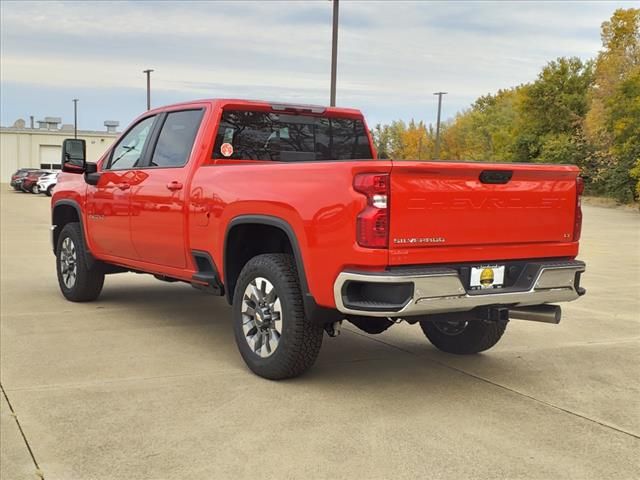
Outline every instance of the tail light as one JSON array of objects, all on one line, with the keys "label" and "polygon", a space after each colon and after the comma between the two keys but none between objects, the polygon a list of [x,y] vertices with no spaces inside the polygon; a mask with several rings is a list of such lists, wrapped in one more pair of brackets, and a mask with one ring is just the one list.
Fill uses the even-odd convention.
[{"label": "tail light", "polygon": [[385,173],[363,173],[357,174],[354,178],[354,189],[358,192],[364,194],[367,198],[367,206],[357,215],[356,230],[356,236],[358,244],[363,247],[372,248],[388,248],[389,222],[389,212],[388,208],[389,198],[389,175]]},{"label": "tail light", "polygon": [[575,217],[574,230],[573,237],[573,241],[579,241],[581,234],[582,222],[581,198],[584,191],[584,180],[579,175],[576,179],[576,194]]}]

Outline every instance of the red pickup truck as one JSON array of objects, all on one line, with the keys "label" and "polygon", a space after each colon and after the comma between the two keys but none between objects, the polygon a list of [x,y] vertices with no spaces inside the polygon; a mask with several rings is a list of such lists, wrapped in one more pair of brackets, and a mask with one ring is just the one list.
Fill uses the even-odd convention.
[{"label": "red pickup truck", "polygon": [[324,332],[335,337],[343,319],[370,333],[379,333],[400,320],[419,324],[429,340],[444,352],[471,355],[496,345],[510,318],[558,323],[561,309],[549,303],[575,300],[586,292],[579,284],[585,264],[576,260],[582,220],[580,201],[582,181],[575,166],[429,161],[399,161],[378,159],[362,112],[353,109],[222,99],[190,102],[151,110],[138,117],[96,164],[86,161],[84,140],[64,140],[63,167],[52,201],[52,237],[60,289],[67,299],[78,302],[95,300],[101,292],[106,274],[128,271],[150,273],[160,280],[185,282],[214,295],[224,295],[231,306],[236,340],[243,359],[254,373],[273,380],[299,375],[310,367],[318,355]]}]

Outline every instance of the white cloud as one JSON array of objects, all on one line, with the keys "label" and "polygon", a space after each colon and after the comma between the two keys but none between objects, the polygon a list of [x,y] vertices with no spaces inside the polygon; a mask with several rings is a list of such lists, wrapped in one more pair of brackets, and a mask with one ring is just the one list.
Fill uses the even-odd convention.
[{"label": "white cloud", "polygon": [[[330,2],[9,2],[1,2],[2,84],[58,88],[109,89],[117,103],[117,89],[144,89],[141,70],[152,66],[154,89],[195,97],[242,94],[253,97],[277,96],[323,102],[328,97],[331,9]],[[631,2],[354,2],[342,1],[340,18],[338,103],[351,104],[376,113],[374,120],[388,120],[409,114],[431,121],[432,91],[444,89],[450,92],[444,110],[449,116],[481,94],[533,80],[542,65],[559,56],[594,57],[599,48],[599,26],[619,6],[631,6]],[[3,122],[21,99],[2,97]]]}]

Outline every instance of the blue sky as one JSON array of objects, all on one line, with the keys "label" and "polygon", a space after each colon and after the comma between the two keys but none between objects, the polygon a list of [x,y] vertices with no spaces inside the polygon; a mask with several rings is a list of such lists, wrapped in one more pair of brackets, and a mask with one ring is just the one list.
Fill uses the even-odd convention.
[{"label": "blue sky", "polygon": [[[79,127],[85,129],[103,129],[103,120],[120,120],[122,128],[146,108],[145,78],[141,70],[152,67],[152,105],[159,105],[198,98],[231,97],[328,104],[331,42],[331,2],[327,0],[304,1],[118,2],[30,2],[2,1],[0,8],[0,123],[6,127],[18,118],[60,116],[66,124],[73,122],[72,98],[79,98]],[[637,2],[505,2],[355,1],[341,0],[337,104],[363,109],[371,125],[400,118],[435,121],[437,102],[432,93],[441,90],[449,92],[444,98],[443,117],[448,118],[468,106],[477,96],[534,80],[542,65],[560,56],[595,57],[600,47],[600,25],[618,8],[637,6]]]}]

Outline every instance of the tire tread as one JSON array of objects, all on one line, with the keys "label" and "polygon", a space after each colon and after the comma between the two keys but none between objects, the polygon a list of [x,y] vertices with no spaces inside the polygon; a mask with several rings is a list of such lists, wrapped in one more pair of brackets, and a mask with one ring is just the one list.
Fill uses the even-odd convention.
[{"label": "tire tread", "polygon": [[[253,358],[254,354],[245,350],[244,345],[240,348],[240,352],[250,368],[257,374],[263,377],[271,379],[282,379],[296,377],[303,373],[311,367],[319,354],[323,337],[323,330],[321,326],[311,324],[306,317],[297,268],[293,256],[286,254],[262,254],[251,259],[245,266],[239,276],[234,295],[234,320],[237,324],[241,320],[236,318],[237,302],[241,302],[245,286],[255,274],[256,270],[268,271],[278,276],[284,284],[285,292],[278,292],[281,299],[285,294],[288,298],[289,310],[284,312],[287,318],[286,326],[288,339],[283,337],[273,359],[270,356],[262,367],[257,357]],[[245,339],[241,338],[236,325],[236,339],[239,344],[246,343]],[[285,341],[287,345],[283,348]]]},{"label": "tire tread", "polygon": [[[97,299],[101,292],[103,287],[105,275],[100,263],[95,263],[90,269],[87,263],[87,253],[80,224],[76,222],[65,224],[58,238],[56,249],[56,269],[60,288],[62,293],[66,299],[75,302],[88,302]],[[77,260],[77,274],[76,283],[72,289],[67,288],[62,279],[60,268],[59,254],[63,240],[67,237],[71,238],[76,248]]]}]

